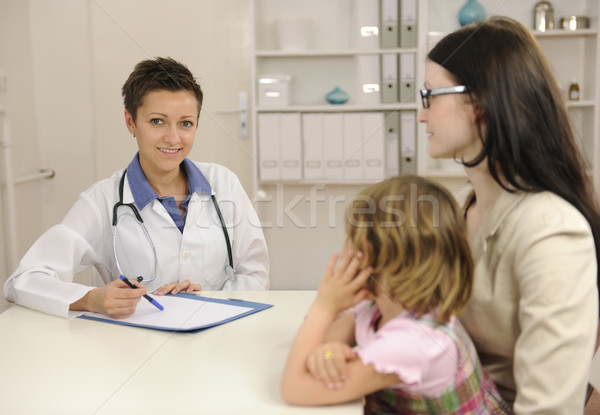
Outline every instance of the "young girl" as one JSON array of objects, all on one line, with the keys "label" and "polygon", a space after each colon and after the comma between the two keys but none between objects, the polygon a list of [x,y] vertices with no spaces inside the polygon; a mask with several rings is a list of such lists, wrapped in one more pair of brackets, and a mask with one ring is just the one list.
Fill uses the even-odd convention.
[{"label": "young girl", "polygon": [[347,249],[336,266],[338,255],[331,257],[316,297],[291,349],[282,379],[281,392],[285,402],[298,405],[321,405],[345,402],[366,396],[365,413],[456,414],[461,413],[508,413],[493,383],[481,369],[475,348],[456,317],[469,302],[473,281],[473,265],[463,219],[453,197],[444,189],[425,179],[413,176],[389,179],[366,189],[351,203],[347,219]]}]

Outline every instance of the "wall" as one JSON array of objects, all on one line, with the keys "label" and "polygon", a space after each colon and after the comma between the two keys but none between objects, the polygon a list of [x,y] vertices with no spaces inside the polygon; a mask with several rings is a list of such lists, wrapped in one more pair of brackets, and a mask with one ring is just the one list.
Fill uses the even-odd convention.
[{"label": "wall", "polygon": [[96,177],[105,177],[129,163],[137,148],[124,123],[121,87],[136,63],[157,56],[169,56],[186,64],[198,79],[204,93],[204,102],[194,148],[190,156],[194,160],[215,162],[225,165],[237,174],[249,193],[253,188],[252,164],[254,160],[251,139],[239,140],[235,115],[218,115],[217,110],[237,107],[238,93],[242,91],[250,92],[250,22],[248,0],[230,0],[226,2],[185,0],[172,1],[167,4],[161,0],[104,0],[91,3],[91,27],[93,50],[94,88],[94,102],[96,121],[95,139]]},{"label": "wall", "polygon": [[[331,255],[342,250],[345,237],[346,204],[350,202],[353,196],[367,186],[354,184],[334,185],[319,184],[307,185],[277,184],[279,185],[263,185],[260,189],[263,193],[264,201],[255,205],[261,218],[270,253],[271,265],[271,288],[278,290],[300,289],[313,290],[317,288]],[[467,183],[466,178],[451,178],[441,182],[453,192],[465,187]]]},{"label": "wall", "polygon": [[[93,179],[92,139],[93,135],[93,112],[91,94],[91,68],[88,23],[88,2],[30,0],[26,2],[15,0],[2,0],[0,59],[0,72],[7,74],[8,84],[4,104],[9,114],[11,135],[15,144],[12,149],[14,178],[36,173],[40,168],[52,168],[57,173],[53,179],[16,185],[16,189],[17,251],[19,259],[39,235],[62,218],[79,194]],[[12,270],[9,261],[5,260],[0,279],[2,283]],[[0,307],[7,306],[2,298]]]},{"label": "wall", "polygon": [[[0,105],[6,110],[9,117],[10,140],[13,144],[9,151],[19,157],[18,162],[13,162],[13,173],[16,178],[34,172],[39,164],[37,148],[37,128],[32,119],[35,105],[33,75],[33,63],[28,3],[12,0],[0,0],[0,69],[0,73],[7,78],[7,91],[0,91]],[[16,225],[19,232],[18,252],[22,252],[24,246],[34,238],[41,224],[42,209],[33,196],[40,191],[38,183],[20,186],[15,189],[15,196],[19,202],[19,208]],[[2,249],[0,255],[0,283],[3,283],[10,268],[9,258],[5,256],[6,246],[13,241],[3,240],[7,224],[2,222],[0,226],[4,232],[0,232],[0,245]],[[5,165],[3,156],[0,160],[0,176],[4,180]],[[0,296],[0,312],[8,305]],[[6,211],[6,205],[0,206],[0,212]],[[5,202],[5,196],[3,192],[1,200]]]}]

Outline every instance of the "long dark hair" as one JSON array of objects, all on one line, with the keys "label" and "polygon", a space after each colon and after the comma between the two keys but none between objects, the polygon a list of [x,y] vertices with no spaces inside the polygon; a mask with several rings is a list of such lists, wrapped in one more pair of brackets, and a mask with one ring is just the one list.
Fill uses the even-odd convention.
[{"label": "long dark hair", "polygon": [[478,25],[467,26],[446,36],[428,53],[428,58],[450,72],[458,83],[467,85],[475,106],[480,108],[483,115],[479,128],[483,149],[474,160],[461,160],[466,167],[474,167],[486,159],[490,173],[497,183],[509,192],[515,189],[534,192],[549,191],[563,198],[579,210],[591,225],[596,248],[596,257],[600,259],[600,218],[592,182],[586,172],[586,162],[576,142],[561,93],[543,53],[533,35],[520,23],[510,18],[495,16]]}]

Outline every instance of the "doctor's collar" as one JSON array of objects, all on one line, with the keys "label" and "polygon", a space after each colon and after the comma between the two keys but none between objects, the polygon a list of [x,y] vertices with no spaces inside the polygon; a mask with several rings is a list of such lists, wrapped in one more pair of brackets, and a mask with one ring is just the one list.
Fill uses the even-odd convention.
[{"label": "doctor's collar", "polygon": [[[139,153],[136,154],[127,168],[127,179],[136,205],[140,211],[149,203],[153,200],[159,197],[151,187],[147,180],[139,162]],[[211,195],[212,189],[206,178],[194,163],[187,158],[183,160],[182,165],[187,176],[189,194],[199,192]]]}]

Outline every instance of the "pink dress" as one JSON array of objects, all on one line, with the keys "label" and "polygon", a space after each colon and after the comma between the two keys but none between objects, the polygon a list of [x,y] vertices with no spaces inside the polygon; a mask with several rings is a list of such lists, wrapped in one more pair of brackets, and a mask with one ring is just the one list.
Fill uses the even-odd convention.
[{"label": "pink dress", "polygon": [[454,415],[467,414],[479,415],[492,414],[511,414],[510,409],[502,399],[493,382],[481,367],[474,345],[459,321],[452,317],[447,324],[436,326],[432,315],[426,315],[416,319],[405,311],[387,322],[375,332],[375,323],[381,314],[375,302],[363,301],[354,308],[355,330],[357,344],[356,351],[363,364],[373,366],[378,373],[396,373],[401,381],[390,387],[365,396],[365,415],[404,414]]},{"label": "pink dress", "polygon": [[[393,387],[428,396],[439,396],[449,384],[453,381],[456,370],[457,348],[453,340],[444,332],[429,325],[420,323],[414,319],[405,311],[384,324],[377,332],[373,331],[375,322],[381,315],[376,303],[367,300],[360,303],[354,307],[355,325],[355,332],[357,344],[357,354],[365,365],[372,364],[378,373],[396,373],[402,382]],[[457,322],[453,316],[447,326],[453,328]]]}]

